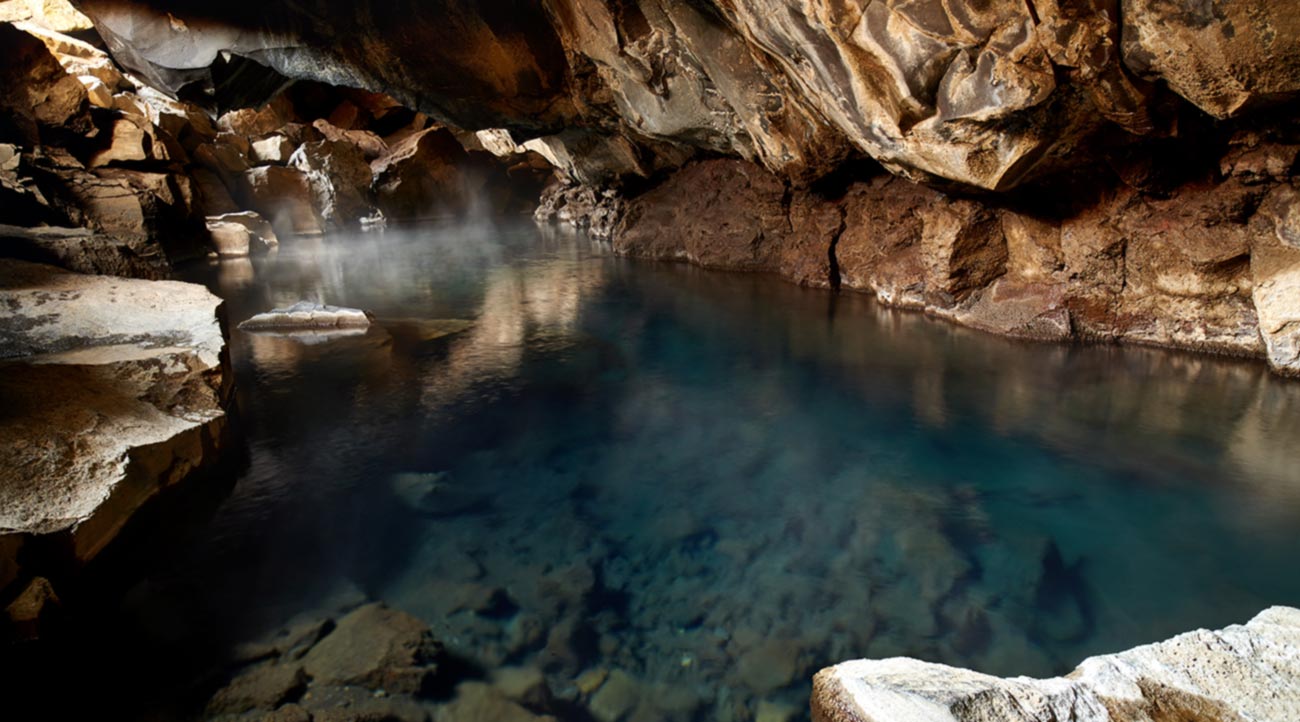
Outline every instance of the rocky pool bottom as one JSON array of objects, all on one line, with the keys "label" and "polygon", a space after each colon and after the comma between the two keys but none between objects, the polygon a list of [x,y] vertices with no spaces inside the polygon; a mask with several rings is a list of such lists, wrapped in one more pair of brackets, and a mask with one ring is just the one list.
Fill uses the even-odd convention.
[{"label": "rocky pool bottom", "polygon": [[[1129,348],[1021,344],[951,327],[916,314],[884,310],[863,296],[798,289],[774,279],[619,259],[583,236],[553,229],[484,223],[285,242],[276,255],[194,268],[191,274],[226,300],[230,324],[303,300],[364,309],[374,318],[368,329],[300,337],[233,331],[231,344],[248,464],[214,514],[168,535],[136,541],[154,556],[143,580],[83,624],[63,652],[19,666],[16,704],[43,719],[89,709],[114,718],[181,719],[226,715],[291,719],[412,719],[733,720],[806,720],[812,673],[842,660],[903,655],[999,674],[1062,674],[1088,655],[1117,651],[1189,630],[1245,621],[1272,604],[1300,604],[1300,577],[1294,574],[1300,516],[1300,385],[1272,377],[1262,364]],[[77,698],[48,692],[71,680],[87,692]]]}]

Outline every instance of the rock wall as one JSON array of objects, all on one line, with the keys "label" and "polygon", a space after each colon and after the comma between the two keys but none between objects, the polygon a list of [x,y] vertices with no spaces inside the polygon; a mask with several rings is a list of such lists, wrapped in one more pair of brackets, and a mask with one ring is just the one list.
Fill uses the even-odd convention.
[{"label": "rock wall", "polygon": [[[1125,341],[1261,357],[1282,373],[1300,373],[1292,202],[1298,134],[1289,119],[1300,95],[1300,20],[1279,0],[1183,7],[1150,0],[939,2],[898,0],[834,3],[805,0],[547,0],[541,3],[341,3],[319,0],[272,12],[194,2],[77,0],[119,62],[160,89],[214,109],[260,102],[294,78],[383,92],[505,158],[529,151],[557,168],[558,180],[544,195],[538,216],[589,226],[627,255],[683,259],[711,267],[776,272],[800,283],[874,292],[885,303],[924,310],[970,326],[1018,337]],[[323,217],[345,221],[365,211],[368,197],[387,212],[411,212],[405,193],[456,194],[443,140],[411,136],[389,158],[438,157],[443,162],[403,170],[373,157],[370,197],[338,191],[359,173],[338,146],[301,149],[286,170],[248,170],[235,152],[217,153],[213,172],[254,176],[241,203],[248,207],[284,195],[310,196]]]},{"label": "rock wall", "polygon": [[971,722],[994,719],[1009,722],[1044,722],[1060,720],[1107,722],[1195,720],[1206,722],[1283,722],[1300,716],[1300,610],[1274,606],[1245,624],[1214,631],[1199,630],[1117,654],[1090,658],[1065,677],[1042,680],[1021,677],[1006,679],[905,658],[849,661],[820,671],[815,678],[811,705],[814,722]]}]

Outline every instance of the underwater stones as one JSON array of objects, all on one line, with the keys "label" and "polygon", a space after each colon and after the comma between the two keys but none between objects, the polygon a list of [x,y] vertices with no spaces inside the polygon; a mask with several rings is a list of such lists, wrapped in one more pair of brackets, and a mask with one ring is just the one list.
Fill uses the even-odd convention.
[{"label": "underwater stones", "polygon": [[739,681],[760,697],[793,683],[800,671],[800,659],[802,651],[799,641],[784,639],[766,639],[740,652],[739,660],[736,669],[736,676]]},{"label": "underwater stones", "polygon": [[[51,615],[56,614],[61,602],[47,578],[38,576],[31,579],[19,594],[4,609],[12,634],[20,641],[32,641],[40,638],[50,621]],[[0,589],[7,585],[8,580],[1,580]]]},{"label": "underwater stones", "polygon": [[1088,658],[1067,677],[1039,680],[1022,677],[1005,679],[966,670],[905,658],[849,661],[820,671],[815,677],[811,703],[814,721],[823,722],[899,722],[941,720],[959,722],[992,719],[1026,722],[1072,719],[1081,722],[1136,722],[1155,719],[1259,720],[1263,722],[1286,722],[1300,713],[1300,610],[1273,606],[1247,623],[1215,631],[1199,630],[1117,654]]},{"label": "underwater stones", "polygon": [[206,710],[208,715],[239,714],[261,709],[274,709],[287,702],[298,699],[307,687],[308,679],[302,667],[294,664],[267,663],[252,666],[243,670],[234,677],[229,684],[219,690],[208,703]]},{"label": "underwater stones", "polygon": [[512,666],[499,668],[492,671],[491,682],[494,688],[507,698],[533,710],[544,710],[549,708],[553,702],[553,696],[542,671],[534,667],[524,667]]},{"label": "underwater stones", "polygon": [[260,313],[239,324],[239,329],[247,331],[274,331],[352,329],[364,329],[370,326],[371,318],[365,311],[310,302],[302,301],[286,307],[277,308],[267,312]]},{"label": "underwater stones", "polygon": [[549,715],[539,715],[504,695],[498,688],[481,682],[467,681],[457,686],[455,698],[439,710],[437,720],[449,722],[478,722],[482,720],[490,720],[502,722],[555,722],[556,718]]},{"label": "underwater stones", "polygon": [[437,663],[442,654],[441,645],[433,639],[426,624],[410,615],[387,607],[380,603],[370,603],[357,609],[340,619],[334,629],[310,650],[303,659],[303,668],[316,685],[358,685],[396,693],[419,694],[437,673]]},{"label": "underwater stones", "polygon": [[145,502],[212,463],[225,435],[229,380],[220,315],[221,301],[199,285],[72,274],[47,266],[0,260],[0,340],[9,361],[0,380],[0,396],[12,417],[0,426],[0,535],[24,535],[43,544],[66,545],[59,553],[81,563],[101,552]]},{"label": "underwater stones", "polygon": [[622,722],[640,704],[642,695],[642,686],[640,682],[622,670],[616,669],[610,673],[599,687],[591,696],[588,707],[594,717],[601,722]]}]

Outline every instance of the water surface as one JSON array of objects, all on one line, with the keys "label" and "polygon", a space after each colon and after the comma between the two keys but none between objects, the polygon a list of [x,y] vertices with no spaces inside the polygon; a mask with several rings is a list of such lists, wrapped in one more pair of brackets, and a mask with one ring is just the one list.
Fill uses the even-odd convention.
[{"label": "water surface", "polygon": [[[424,617],[447,646],[487,667],[511,663],[543,667],[559,695],[574,695],[574,679],[591,669],[622,670],[642,685],[644,719],[749,720],[761,703],[803,709],[812,672],[842,659],[904,654],[1000,674],[1056,675],[1090,654],[1115,651],[1194,628],[1241,622],[1270,604],[1300,604],[1300,385],[1271,378],[1261,365],[1150,350],[1015,343],[879,307],[864,296],[799,289],[775,279],[618,259],[580,234],[487,222],[287,243],[275,257],[207,266],[192,272],[225,298],[232,322],[301,299],[365,308],[381,320],[369,334],[313,344],[234,332],[232,346],[251,463],[218,513],[127,604],[173,636],[201,634],[221,646],[257,637],[300,611],[363,595]],[[447,319],[468,321],[467,330],[444,337]]]}]

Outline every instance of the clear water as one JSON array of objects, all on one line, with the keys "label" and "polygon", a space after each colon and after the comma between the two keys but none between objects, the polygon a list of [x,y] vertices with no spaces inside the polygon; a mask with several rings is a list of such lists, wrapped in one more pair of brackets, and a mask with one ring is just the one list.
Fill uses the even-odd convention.
[{"label": "clear water", "polygon": [[[641,685],[645,719],[748,719],[762,702],[804,709],[811,673],[839,660],[904,654],[1000,674],[1048,675],[1066,671],[1086,655],[1120,650],[1194,628],[1241,622],[1268,605],[1300,603],[1300,384],[1273,379],[1257,364],[1139,349],[1020,344],[879,307],[864,297],[800,289],[775,279],[619,259],[584,237],[559,230],[485,224],[295,242],[272,258],[223,263],[193,271],[227,300],[231,322],[303,298],[371,310],[384,330],[318,344],[234,333],[232,349],[249,438],[250,466],[215,517],[131,598],[137,613],[181,636],[199,632],[229,645],[255,637],[303,610],[363,595],[422,616],[449,647],[487,667],[508,664],[542,666],[561,695],[588,669],[623,670]],[[440,474],[413,506],[394,474]],[[464,333],[430,340],[437,318],[471,321]]]}]

